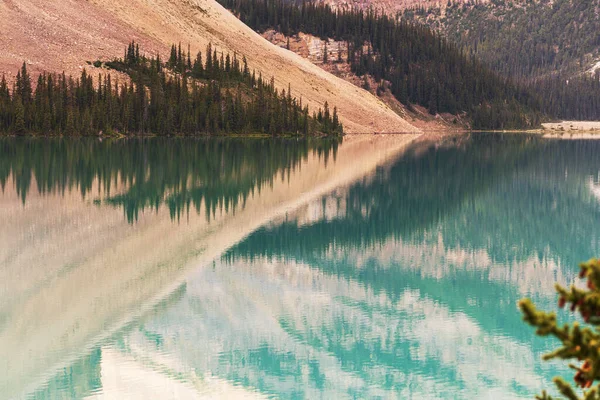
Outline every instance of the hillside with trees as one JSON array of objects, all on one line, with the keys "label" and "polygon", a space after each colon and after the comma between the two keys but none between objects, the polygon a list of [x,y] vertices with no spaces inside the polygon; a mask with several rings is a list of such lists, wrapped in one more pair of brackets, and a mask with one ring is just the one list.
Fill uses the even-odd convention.
[{"label": "hillside with trees", "polygon": [[224,53],[236,54],[240,60],[245,56],[250,68],[267,80],[272,77],[279,92],[291,85],[294,95],[313,111],[324,107],[325,102],[337,106],[340,120],[346,133],[375,132],[415,132],[419,131],[373,95],[343,80],[323,71],[317,66],[266,41],[213,0],[184,1],[158,0],[154,1],[104,0],[50,2],[43,0],[0,1],[0,49],[0,75],[5,72],[9,87],[14,83],[17,71],[25,60],[34,83],[42,72],[57,72],[78,77],[84,67],[95,78],[103,69],[85,65],[87,61],[99,60],[106,62],[122,56],[123,50],[133,39],[149,54],[168,55],[172,43],[190,44],[193,59],[198,50],[205,51],[209,43]]},{"label": "hillside with trees", "polygon": [[[13,90],[9,91],[5,75],[0,82],[0,132],[21,134],[34,133],[45,135],[60,134],[72,135],[111,134],[125,134],[190,135],[229,133],[267,133],[273,135],[343,134],[335,106],[331,112],[328,104],[310,116],[308,107],[292,97],[291,88],[278,92],[272,79],[268,82],[249,69],[246,60],[240,60],[234,55],[219,53],[209,44],[205,53],[199,52],[192,58],[191,52],[182,51],[181,45],[172,47],[168,61],[163,64],[159,55],[148,57],[140,53],[139,46],[133,42],[128,47],[123,58],[106,63],[107,67],[117,70],[132,78],[121,83],[112,79],[110,73],[97,76],[96,85],[84,69],[78,80],[69,76],[43,73],[38,77],[35,91],[25,63],[17,74]],[[97,61],[96,66],[101,66],[103,62]]]},{"label": "hillside with trees", "polygon": [[443,5],[410,8],[399,11],[399,17],[406,22],[423,23],[440,32],[451,41],[458,44],[467,53],[476,57],[499,73],[521,83],[531,91],[536,92],[542,101],[542,112],[563,119],[600,120],[600,0],[557,0],[515,1],[497,0],[488,2],[467,3],[463,2],[449,2]]},{"label": "hillside with trees", "polygon": [[368,73],[379,85],[389,81],[393,95],[405,105],[417,104],[427,108],[432,115],[443,112],[454,114],[466,112],[472,118],[472,127],[478,129],[497,129],[520,128],[538,126],[541,118],[539,99],[524,88],[492,71],[473,57],[465,55],[461,48],[437,34],[428,27],[402,21],[371,11],[350,10],[336,12],[327,5],[304,2],[300,5],[279,0],[222,0],[222,4],[233,11],[243,22],[260,33],[268,29],[275,29],[288,36],[301,32],[346,42],[348,61],[355,75],[362,76]]},{"label": "hillside with trees", "polygon": [[589,70],[595,64],[600,56],[600,0],[557,0],[515,1],[497,0],[489,3],[457,3],[451,2],[446,6],[440,7],[416,8],[404,10],[401,15],[405,20],[426,23],[483,60],[495,70],[505,75],[521,79],[542,76],[558,72],[572,75]]}]

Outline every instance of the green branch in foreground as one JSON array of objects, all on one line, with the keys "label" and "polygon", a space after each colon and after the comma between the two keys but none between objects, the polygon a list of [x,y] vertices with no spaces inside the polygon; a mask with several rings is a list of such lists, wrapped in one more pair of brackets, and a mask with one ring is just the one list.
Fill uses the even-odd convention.
[{"label": "green branch in foreground", "polygon": [[[570,305],[570,310],[581,315],[585,323],[582,325],[577,322],[570,324],[565,324],[561,327],[557,324],[555,312],[548,313],[538,310],[530,299],[524,299],[519,302],[524,321],[537,328],[536,334],[540,336],[553,336],[561,342],[562,346],[543,357],[544,361],[557,358],[568,360],[576,359],[579,365],[569,364],[571,368],[575,370],[574,380],[577,386],[583,389],[583,397],[579,396],[569,383],[559,377],[554,377],[554,382],[562,396],[571,400],[600,400],[600,385],[592,386],[595,381],[600,381],[600,320],[600,267],[600,260],[593,259],[580,265],[580,278],[587,278],[587,290],[578,288],[572,285],[569,290],[557,284],[556,289],[559,295],[559,300],[558,304],[560,308]],[[537,399],[542,400],[552,400],[545,390]]]}]

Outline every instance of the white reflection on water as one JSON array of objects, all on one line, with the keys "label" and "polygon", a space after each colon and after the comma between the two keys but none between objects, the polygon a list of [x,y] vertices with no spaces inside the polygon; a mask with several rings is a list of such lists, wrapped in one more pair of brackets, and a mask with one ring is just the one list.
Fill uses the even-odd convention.
[{"label": "white reflection on water", "polygon": [[[43,398],[54,397],[43,391],[56,389],[77,398],[81,395],[64,376],[60,384],[55,382],[64,370],[69,370],[92,349],[105,342],[106,338],[140,316],[180,285],[190,271],[208,264],[225,250],[271,219],[343,184],[350,183],[402,151],[415,136],[356,137],[343,141],[335,160],[327,162],[321,154],[310,152],[286,178],[274,179],[247,199],[243,207],[235,212],[222,211],[209,220],[205,219],[206,209],[193,213],[183,222],[173,220],[167,210],[141,212],[133,225],[125,218],[123,210],[104,203],[95,204],[92,191],[83,199],[75,184],[64,191],[34,190],[37,185],[31,171],[23,174],[32,187],[25,202],[16,180],[9,174],[0,195],[0,350],[0,398],[14,398],[29,393]],[[88,171],[71,165],[72,169],[87,176]],[[13,160],[12,168],[21,167],[18,157]],[[59,179],[71,180],[74,176],[62,176],[58,170]],[[92,174],[90,187],[99,187]],[[65,144],[81,146],[79,140]],[[36,170],[43,176],[50,171]],[[160,174],[162,165],[154,165]],[[30,167],[40,160],[32,160]]]},{"label": "white reflection on water", "polygon": [[[179,398],[283,397],[288,398],[529,398],[562,369],[540,361],[540,355],[549,348],[534,341],[532,330],[521,322],[515,301],[527,294],[547,305],[553,302],[553,281],[567,281],[573,270],[573,255],[599,249],[593,229],[598,207],[587,186],[587,164],[574,163],[583,170],[566,177],[536,162],[515,172],[503,157],[488,165],[494,153],[488,145],[483,162],[474,153],[448,153],[438,160],[436,154],[398,161],[398,170],[379,171],[349,188],[341,188],[403,149],[400,142],[369,139],[354,146],[341,145],[336,162],[325,166],[318,156],[308,158],[284,180],[276,179],[233,213],[220,212],[207,222],[202,211],[176,224],[166,212],[142,212],[134,224],[124,219],[121,210],[81,200],[76,193],[31,196],[26,204],[10,189],[0,197],[0,217],[7,222],[0,232],[0,255],[0,298],[0,360],[0,397],[16,397],[24,391],[32,398]],[[249,242],[250,251],[231,263],[211,262],[232,246]],[[286,223],[286,243],[266,243]],[[377,229],[390,220],[395,210],[401,216],[388,231]],[[460,162],[468,155],[475,157],[466,169]],[[569,229],[569,235],[556,234],[559,228]],[[271,221],[268,230],[256,230]],[[353,201],[345,200],[355,189]]]},{"label": "white reflection on water", "polygon": [[[387,398],[518,398],[539,390],[546,378],[532,369],[538,358],[529,344],[482,329],[476,320],[461,311],[454,311],[413,289],[403,289],[398,299],[391,299],[384,293],[375,293],[357,282],[329,275],[304,265],[291,262],[284,263],[256,260],[252,263],[235,263],[197,271],[187,282],[185,294],[176,304],[144,321],[141,326],[124,337],[128,354],[143,360],[148,357],[158,370],[164,368],[163,353],[177,360],[179,371],[192,371],[199,377],[213,374],[262,392],[288,398],[300,393],[305,398],[342,398],[355,394],[365,398],[380,396]],[[148,337],[161,337],[159,349]]]},{"label": "white reflection on water", "polygon": [[389,240],[368,250],[362,249],[345,249],[331,246],[326,253],[325,258],[333,260],[354,260],[353,265],[360,269],[371,268],[371,263],[376,262],[381,268],[386,269],[399,264],[425,278],[440,280],[451,278],[458,271],[478,274],[487,280],[501,284],[510,284],[510,288],[516,288],[521,296],[535,296],[550,297],[555,295],[555,282],[568,285],[574,282],[573,269],[569,266],[566,272],[559,258],[548,252],[540,259],[538,254],[531,255],[522,260],[513,259],[505,263],[493,261],[485,249],[478,249],[454,247],[445,244],[442,235],[438,233],[434,239],[428,234],[418,242],[405,241],[401,239]]},{"label": "white reflection on water", "polygon": [[[86,397],[86,399],[113,399],[117,398],[138,399],[189,399],[193,400],[221,398],[226,399],[260,399],[265,397],[259,394],[234,385],[227,381],[216,377],[211,377],[207,374],[201,379],[196,376],[193,371],[186,373],[177,372],[182,369],[178,360],[166,353],[147,354],[144,348],[136,348],[136,343],[129,343],[130,348],[127,353],[112,346],[104,346],[101,350],[102,358],[100,363],[101,387],[94,393]],[[143,351],[144,355],[139,354]]]}]

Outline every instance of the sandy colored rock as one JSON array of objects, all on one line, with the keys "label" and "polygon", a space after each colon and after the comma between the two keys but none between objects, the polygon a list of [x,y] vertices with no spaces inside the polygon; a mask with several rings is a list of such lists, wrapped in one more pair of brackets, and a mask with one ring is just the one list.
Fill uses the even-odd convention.
[{"label": "sandy colored rock", "polygon": [[600,131],[600,121],[561,121],[563,122],[549,123],[543,123],[542,125],[544,130],[555,131],[566,131],[570,132],[575,131],[580,133],[585,131],[599,133]]},{"label": "sandy colored rock", "polygon": [[273,76],[278,87],[285,88],[290,84],[293,94],[314,110],[327,102],[338,107],[341,120],[348,133],[369,132],[415,132],[420,131],[404,120],[378,99],[364,90],[334,76],[295,54],[272,44],[253,31],[213,0],[62,0],[50,2],[42,0],[8,0],[0,3],[0,59],[0,71],[5,72],[10,79],[24,60],[33,71],[63,71],[78,75],[83,67],[90,69],[93,74],[99,72],[86,65],[86,61],[101,59],[107,60],[121,55],[128,42],[135,39],[146,52],[159,52],[166,55],[172,43],[190,44],[193,52],[204,50],[209,41],[220,51],[236,52],[247,57],[250,66],[267,78]]}]

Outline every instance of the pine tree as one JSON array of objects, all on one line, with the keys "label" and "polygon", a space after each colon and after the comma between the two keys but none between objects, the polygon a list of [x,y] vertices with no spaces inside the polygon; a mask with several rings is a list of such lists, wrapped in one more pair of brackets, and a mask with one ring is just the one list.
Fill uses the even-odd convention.
[{"label": "pine tree", "polygon": [[[540,336],[553,336],[562,343],[562,347],[544,356],[544,360],[558,359],[571,360],[576,360],[578,364],[569,364],[576,372],[574,378],[575,384],[583,389],[583,397],[579,396],[574,388],[561,377],[555,377],[554,381],[561,394],[570,400],[600,400],[600,385],[592,386],[596,381],[600,381],[600,332],[598,328],[600,324],[600,260],[592,259],[580,265],[579,277],[587,279],[587,289],[582,289],[572,285],[570,289],[565,288],[557,283],[556,288],[559,295],[558,306],[562,308],[569,304],[572,312],[576,311],[582,316],[585,323],[591,325],[591,327],[575,322],[571,324],[558,325],[555,312],[549,313],[537,310],[530,299],[524,299],[519,302],[519,306],[524,315],[523,319],[531,325],[537,328],[536,333]],[[544,391],[536,398],[540,400],[549,400],[553,398]]]},{"label": "pine tree", "polygon": [[212,45],[209,41],[209,44],[207,45],[206,54],[206,64],[205,68],[206,76],[209,78],[213,78],[213,66],[212,49]]},{"label": "pine tree", "polygon": [[177,63],[177,50],[175,45],[172,45],[169,59],[168,64],[169,68],[173,69],[176,67]]},{"label": "pine tree", "polygon": [[184,58],[181,46],[181,42],[179,42],[177,53],[177,69],[181,72],[183,72],[184,68]]},{"label": "pine tree", "polygon": [[32,90],[31,79],[27,70],[26,64],[27,63],[23,62],[20,73],[20,83],[18,83],[19,89],[19,94],[24,104],[28,104],[31,100],[32,94]]},{"label": "pine tree", "polygon": [[25,120],[25,109],[21,97],[18,95],[14,97],[14,131],[21,134],[26,131]]},{"label": "pine tree", "polygon": [[341,126],[341,123],[340,125],[337,109],[337,107],[334,107],[332,121],[332,123],[334,131],[339,131]]},{"label": "pine tree", "polygon": [[203,78],[204,76],[204,68],[202,58],[202,53],[199,51],[197,54],[192,70],[193,74],[196,78]]},{"label": "pine tree", "polygon": [[10,94],[8,89],[8,85],[4,73],[0,82],[0,131],[7,131],[10,123],[9,119],[11,115],[10,107]]}]

